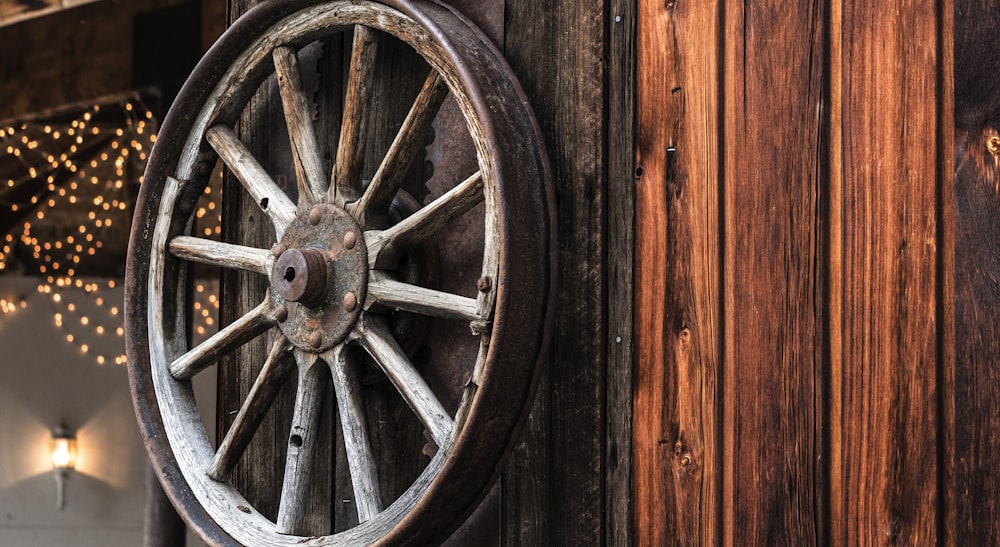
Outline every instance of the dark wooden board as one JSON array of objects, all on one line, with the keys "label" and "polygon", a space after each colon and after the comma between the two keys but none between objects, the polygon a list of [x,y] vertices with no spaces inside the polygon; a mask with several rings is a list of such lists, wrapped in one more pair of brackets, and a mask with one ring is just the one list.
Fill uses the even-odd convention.
[{"label": "dark wooden board", "polygon": [[548,148],[558,200],[559,252],[557,311],[551,364],[539,388],[523,442],[517,449],[503,479],[503,541],[505,545],[589,545],[602,540],[604,528],[604,465],[606,328],[607,276],[605,263],[607,248],[606,225],[606,106],[604,92],[607,70],[605,58],[606,15],[604,3],[584,0],[557,0],[553,1],[507,0],[504,30],[504,52],[533,107]]},{"label": "dark wooden board", "polygon": [[955,4],[955,126],[956,130],[954,208],[955,241],[954,268],[955,322],[955,429],[954,436],[956,545],[988,545],[1000,543],[1000,483],[997,478],[1000,467],[1000,355],[1000,340],[994,327],[1000,324],[1000,162],[1000,142],[995,140],[1000,134],[1000,79],[995,77],[1000,67],[1000,11],[995,3],[982,0],[960,0]]},{"label": "dark wooden board", "polygon": [[[137,0],[123,3],[97,2],[91,3],[18,24],[0,27],[0,51],[17,53],[0,55],[0,120],[53,108],[67,104],[114,94],[133,89],[133,16],[184,3],[190,0]],[[203,0],[204,31],[202,45],[218,34],[218,7],[220,0]],[[160,43],[160,48],[169,53],[169,46]]]},{"label": "dark wooden board", "polygon": [[[261,513],[273,519],[277,516],[295,394],[294,374],[292,380],[285,385],[249,445],[234,473],[233,483]],[[250,100],[237,125],[240,137],[246,145],[262,162],[279,184],[295,186],[280,100],[274,82],[266,80],[256,95]],[[217,430],[220,437],[227,431],[265,362],[270,347],[265,337],[259,337],[223,359],[218,370]],[[310,488],[307,519],[309,529],[318,534],[330,533],[333,518],[331,501],[334,457],[332,387],[327,385],[327,395],[322,415],[315,465],[324,467],[314,472]],[[269,248],[274,242],[269,220],[232,174],[227,174],[223,188],[223,196],[236,196],[223,200],[223,239],[258,248]],[[242,315],[263,301],[268,280],[258,275],[226,270],[221,273],[220,322],[224,324]],[[230,2],[228,15],[230,22],[257,4],[259,0]]]},{"label": "dark wooden board", "polygon": [[607,318],[606,336],[607,352],[605,467],[605,545],[624,546],[633,544],[633,512],[632,409],[634,346],[634,301],[633,280],[636,213],[635,166],[636,21],[637,4],[635,0],[615,0],[608,3],[607,129],[608,133],[607,187]]}]

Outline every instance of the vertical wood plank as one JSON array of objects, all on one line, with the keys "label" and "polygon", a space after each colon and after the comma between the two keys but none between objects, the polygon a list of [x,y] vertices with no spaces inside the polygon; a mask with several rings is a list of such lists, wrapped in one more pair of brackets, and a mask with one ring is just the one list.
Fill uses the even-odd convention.
[{"label": "vertical wood plank", "polygon": [[[234,472],[232,482],[260,512],[273,520],[277,514],[286,457],[291,416],[294,408],[295,382],[289,381],[276,399]],[[277,88],[272,79],[264,83],[242,113],[238,125],[239,137],[287,192],[291,186],[294,201],[294,174]],[[267,356],[269,347],[263,335],[222,360],[219,367],[217,412],[218,434],[223,435],[246,397]],[[223,237],[228,241],[268,250],[274,241],[269,219],[231,174],[227,174],[223,187]],[[331,531],[331,508],[333,444],[331,404],[322,413],[315,463],[318,467],[309,486],[309,511],[305,518],[305,528],[318,535]],[[268,281],[262,276],[226,270],[221,273],[220,321],[224,324],[262,302]],[[235,0],[229,3],[228,16],[230,23],[261,0]],[[314,82],[316,65],[304,66],[303,78]]]},{"label": "vertical wood plank", "polygon": [[820,378],[823,368],[823,293],[821,241],[823,188],[822,131],[824,2],[728,2],[725,9],[724,112],[724,336],[723,409],[725,421],[723,475],[723,538],[726,544],[800,545],[817,543],[824,494],[820,468],[823,423]]},{"label": "vertical wood plank", "polygon": [[1000,324],[1000,139],[1000,81],[996,77],[1000,64],[1000,13],[993,2],[982,0],[960,0],[955,5],[954,69],[956,146],[955,161],[955,235],[954,274],[956,355],[955,390],[956,536],[958,545],[987,545],[1000,543],[1000,485],[995,477],[1000,465],[1000,347],[1000,339],[989,326]]},{"label": "vertical wood plank", "polygon": [[[277,440],[287,436],[288,426],[282,427],[276,417],[290,410],[294,392],[286,385],[266,416],[235,471],[232,481],[258,510],[271,518],[276,518],[286,443]],[[222,438],[246,397],[267,356],[266,340],[260,337],[221,360],[218,371],[217,435]],[[224,240],[258,248],[269,248],[272,243],[268,228],[270,223],[253,198],[249,197],[233,174],[227,174],[223,183],[222,223]],[[265,277],[226,269],[221,275],[220,292],[220,324],[227,324],[254,308],[263,300],[267,281]],[[265,150],[267,138],[268,100],[266,91],[252,98],[240,120],[239,128],[243,142],[258,154]]]},{"label": "vertical wood plank", "polygon": [[718,407],[720,243],[719,151],[719,3],[639,1],[637,88],[638,122],[636,180],[636,362],[633,431],[635,522],[635,540],[638,545],[693,545],[718,543]]},{"label": "vertical wood plank", "polygon": [[997,140],[1000,130],[996,115],[1000,108],[1000,88],[994,73],[1000,65],[996,29],[1000,24],[1000,14],[992,3],[978,0],[956,1],[955,18],[955,117],[956,133],[955,230],[955,261],[954,265],[956,341],[955,435],[957,539],[960,544],[994,544],[1000,541],[1000,525],[996,517],[1000,512],[1000,489],[995,480],[995,471],[1000,463],[1000,443],[995,433],[1000,424],[1000,342],[983,326],[1000,323],[1000,253],[998,248],[1000,224],[1000,147]]},{"label": "vertical wood plank", "polygon": [[174,508],[159,482],[151,465],[146,466],[145,477],[146,497],[143,518],[143,547],[175,547],[184,545],[186,532],[186,527],[183,521]]},{"label": "vertical wood plank", "polygon": [[[362,184],[366,186],[376,171],[415,98],[427,73],[427,66],[410,47],[386,34],[380,34],[378,48],[371,86],[369,112],[362,133],[364,141],[363,167],[361,172]],[[427,463],[427,458],[421,451],[427,440],[423,433],[424,427],[390,381],[384,381],[366,390],[365,401],[368,408],[369,424],[383,500],[394,500],[411,485]],[[416,167],[410,170],[402,187],[420,202],[427,193],[426,183],[430,174]],[[425,370],[431,366],[429,362],[420,362],[422,355],[412,355],[419,370]]]},{"label": "vertical wood plank", "polygon": [[634,543],[632,486],[633,482],[632,437],[634,338],[633,320],[634,310],[635,182],[635,121],[637,10],[637,0],[614,0],[610,2],[608,84],[608,242],[607,375],[606,379],[607,401],[605,456],[605,509],[607,516],[605,543],[612,546],[626,546]]},{"label": "vertical wood plank", "polygon": [[827,34],[829,64],[827,78],[829,102],[827,125],[827,139],[829,143],[827,198],[827,228],[824,235],[827,261],[827,368],[825,377],[827,420],[830,425],[822,442],[828,458],[823,470],[824,480],[828,486],[829,501],[823,522],[826,542],[836,541],[842,543],[847,540],[843,528],[834,529],[833,523],[843,523],[845,518],[845,481],[832,478],[834,470],[842,469],[845,456],[841,451],[833,449],[833,439],[841,436],[844,412],[844,400],[839,395],[843,390],[842,360],[843,356],[843,276],[837,273],[843,271],[844,238],[843,219],[843,183],[844,179],[843,110],[843,2],[833,1],[830,5],[830,11]]},{"label": "vertical wood plank", "polygon": [[504,543],[511,545],[582,545],[600,541],[604,533],[605,336],[606,268],[606,111],[604,90],[606,74],[605,49],[606,26],[604,2],[585,0],[557,0],[545,2],[506,0],[504,52],[535,111],[548,149],[558,201],[559,243],[558,297],[552,361],[546,382],[540,385],[523,444],[516,450],[503,481]]},{"label": "vertical wood plank", "polygon": [[943,168],[951,127],[942,127],[942,112],[950,112],[950,96],[941,71],[951,72],[939,44],[951,36],[939,19],[950,3],[925,0],[890,4],[868,1],[842,3],[842,26],[831,39],[840,42],[842,72],[831,77],[840,80],[843,155],[841,219],[833,225],[842,233],[842,263],[831,275],[841,277],[842,292],[830,297],[842,299],[841,355],[832,355],[832,374],[839,390],[831,395],[842,402],[840,421],[830,439],[838,466],[830,471],[833,492],[842,493],[831,532],[834,542],[867,538],[881,542],[921,545],[944,541],[943,512],[947,491],[941,491],[942,417],[939,379],[947,380],[946,350],[939,345],[948,345],[942,283],[937,272],[948,243],[942,229],[940,192],[947,184]]}]

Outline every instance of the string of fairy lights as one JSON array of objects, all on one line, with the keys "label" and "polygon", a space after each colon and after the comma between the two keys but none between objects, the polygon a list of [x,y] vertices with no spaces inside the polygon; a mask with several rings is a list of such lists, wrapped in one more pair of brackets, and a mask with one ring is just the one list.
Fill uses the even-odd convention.
[{"label": "string of fairy lights", "polygon": [[[93,105],[65,124],[28,122],[0,127],[0,154],[19,161],[18,176],[0,180],[0,211],[29,213],[15,229],[3,235],[0,245],[0,273],[9,267],[19,249],[22,255],[19,265],[40,278],[37,290],[51,306],[53,324],[60,330],[66,343],[71,344],[82,355],[92,357],[97,364],[125,364],[122,302],[118,292],[119,280],[84,277],[79,272],[84,262],[106,260],[106,242],[127,237],[132,202],[150,150],[156,139],[156,126],[153,115],[139,100],[129,99],[113,105]],[[218,303],[216,283],[198,281],[195,285],[192,341],[196,343],[216,330]],[[217,237],[221,232],[221,170],[206,188],[197,206],[197,230],[204,237]],[[68,211],[74,211],[73,219],[86,219],[68,230],[37,229],[38,225]],[[27,307],[27,297],[0,300],[0,314],[10,314]],[[97,121],[102,108],[121,108],[124,114],[113,127]],[[18,201],[4,200],[3,196],[19,196]]]}]

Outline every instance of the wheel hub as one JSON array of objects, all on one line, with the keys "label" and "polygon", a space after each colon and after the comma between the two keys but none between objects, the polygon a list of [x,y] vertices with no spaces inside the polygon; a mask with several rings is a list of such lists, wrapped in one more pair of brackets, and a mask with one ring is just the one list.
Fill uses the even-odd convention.
[{"label": "wheel hub", "polygon": [[352,329],[361,312],[366,294],[368,271],[368,258],[362,230],[347,211],[332,204],[318,204],[303,213],[299,213],[287,229],[284,236],[271,252],[276,256],[270,279],[272,301],[280,329],[292,344],[302,349],[318,353],[328,350],[345,339]]}]

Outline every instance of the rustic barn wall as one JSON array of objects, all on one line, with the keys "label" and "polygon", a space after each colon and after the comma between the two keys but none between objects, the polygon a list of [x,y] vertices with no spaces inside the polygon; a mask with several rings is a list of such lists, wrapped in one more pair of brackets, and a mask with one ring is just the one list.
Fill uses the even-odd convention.
[{"label": "rustic barn wall", "polygon": [[[500,518],[497,542],[504,545],[827,544],[874,542],[967,544],[996,542],[995,428],[997,424],[996,345],[982,326],[996,323],[996,170],[1000,147],[993,106],[969,102],[991,88],[992,58],[964,78],[961,66],[991,41],[990,6],[959,2],[959,30],[952,32],[952,1],[761,3],[609,0],[605,2],[498,0],[489,4],[453,2],[486,23],[524,86],[545,135],[559,197],[559,310],[551,357],[522,441],[502,479],[499,503],[483,510]],[[285,436],[276,424],[252,458],[280,473],[270,456],[284,451]],[[267,139],[253,128],[274,114],[262,97],[243,120],[251,144]],[[388,66],[385,77],[403,90],[417,81],[403,63]],[[957,38],[958,91],[953,95],[952,45]],[[248,202],[230,211],[234,222],[257,210]],[[237,398],[253,378],[245,374],[226,396]],[[255,2],[233,3],[233,17]],[[247,307],[260,300],[256,294],[242,299]],[[256,479],[249,465],[240,480]]]}]

